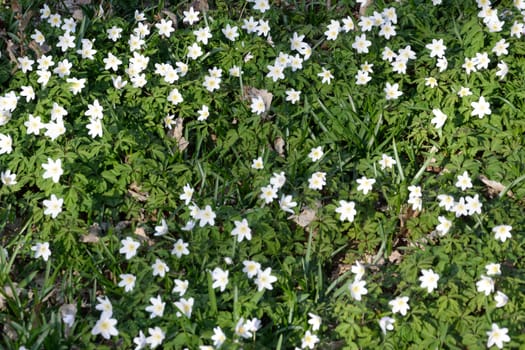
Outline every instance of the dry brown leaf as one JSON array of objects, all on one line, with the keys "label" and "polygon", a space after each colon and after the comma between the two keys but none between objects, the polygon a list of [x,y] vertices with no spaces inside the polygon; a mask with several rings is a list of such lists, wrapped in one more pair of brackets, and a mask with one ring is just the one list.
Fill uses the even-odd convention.
[{"label": "dry brown leaf", "polygon": [[[486,185],[488,193],[490,197],[493,197],[500,194],[501,192],[505,190],[506,186],[505,186],[499,182],[488,179],[487,177],[483,175],[479,175],[479,179]],[[510,190],[506,193],[509,197],[513,197],[514,194]]]},{"label": "dry brown leaf", "polygon": [[110,5],[108,9],[108,11],[106,11],[102,5],[103,4],[99,4],[98,8],[95,14],[95,18],[107,18],[111,17],[113,11],[112,10],[112,6]]},{"label": "dry brown leaf", "polygon": [[269,111],[273,97],[273,94],[268,91],[269,90],[259,89],[248,86],[244,86],[243,89],[243,100],[250,101],[254,98],[260,97],[262,98],[265,105],[265,111]]},{"label": "dry brown leaf", "polygon": [[75,8],[84,5],[88,5],[92,3],[92,0],[65,0],[64,2],[64,6],[69,9]]},{"label": "dry brown leaf", "polygon": [[299,215],[292,215],[287,218],[291,219],[303,228],[308,226],[313,221],[317,218],[316,215],[316,211],[305,206]]},{"label": "dry brown leaf", "polygon": [[81,242],[84,243],[98,243],[100,239],[101,228],[100,227],[98,223],[94,223],[89,229],[87,235],[82,235],[81,238]]},{"label": "dry brown leaf", "polygon": [[16,71],[18,66],[18,62],[16,56],[15,50],[15,46],[12,40],[7,40],[7,43],[6,50],[8,54],[9,58],[12,63],[14,63],[14,71]]},{"label": "dry brown leaf", "polygon": [[28,25],[31,21],[32,18],[34,14],[32,10],[30,10],[23,14],[23,15],[20,21],[19,22],[18,31],[22,33],[25,32]]},{"label": "dry brown leaf", "polygon": [[[47,293],[45,297],[41,300],[41,304],[39,305],[42,305],[46,303],[52,298],[53,298],[53,301],[57,300],[58,293],[58,289],[57,287],[53,287],[50,292]],[[44,285],[44,283],[42,280],[42,285]]]},{"label": "dry brown leaf", "polygon": [[135,235],[139,236],[139,238],[142,238],[149,239],[149,238],[146,233],[144,228],[142,227],[137,227],[134,232]]},{"label": "dry brown leaf", "polygon": [[339,263],[341,264],[338,264],[333,274],[335,278],[338,277],[351,270],[351,264]]},{"label": "dry brown leaf", "polygon": [[2,325],[3,327],[3,335],[4,335],[11,340],[12,340],[14,341],[18,339],[18,332],[10,325],[11,324],[7,322]]},{"label": "dry brown leaf", "polygon": [[149,195],[147,192],[141,191],[141,189],[139,185],[135,182],[134,182],[129,185],[128,192],[128,194],[135,199],[140,202],[144,202],[148,200]]},{"label": "dry brown leaf", "polygon": [[363,263],[364,262],[366,267],[370,269],[377,270],[377,267],[385,264],[385,260],[382,255],[382,251],[378,253],[374,255],[374,254],[365,253],[362,259]]},{"label": "dry brown leaf", "polygon": [[84,17],[83,11],[80,9],[75,9],[73,12],[72,16],[75,20],[80,21],[82,21]]},{"label": "dry brown leaf", "polygon": [[363,2],[362,2],[360,6],[359,13],[360,16],[365,16],[367,8],[373,4],[373,0],[367,0]]},{"label": "dry brown leaf", "polygon": [[196,0],[191,3],[190,7],[194,7],[192,8],[196,11],[204,12],[208,12],[209,8],[209,5],[207,0]]},{"label": "dry brown leaf", "polygon": [[81,238],[81,242],[84,243],[98,243],[100,239],[98,235],[91,233],[86,234],[88,235],[82,235]]},{"label": "dry brown leaf", "polygon": [[81,6],[90,5],[94,1],[90,0],[65,0],[63,3],[63,7],[72,14],[72,17],[78,21],[82,21],[84,16],[83,13]]},{"label": "dry brown leaf", "polygon": [[155,243],[147,236],[145,229],[142,227],[136,227],[134,234],[137,235],[140,240],[147,242],[149,246],[151,246]]},{"label": "dry brown leaf", "polygon": [[285,142],[283,138],[279,137],[277,137],[274,141],[274,150],[277,152],[279,156],[284,157],[285,153]]},{"label": "dry brown leaf", "polygon": [[162,13],[169,17],[172,22],[173,22],[173,26],[176,30],[177,28],[177,19],[176,15],[172,12],[168,10],[164,9],[163,11],[162,9]]},{"label": "dry brown leaf", "polygon": [[402,254],[397,250],[393,250],[388,258],[389,262],[394,263],[400,263],[402,259]]},{"label": "dry brown leaf", "polygon": [[37,58],[39,58],[41,57],[43,52],[42,51],[42,47],[40,46],[33,40],[28,45],[28,46],[35,54]]},{"label": "dry brown leaf", "polygon": [[[6,307],[6,298],[13,298],[14,296],[13,290],[12,290],[11,286],[7,285],[6,285],[0,293],[0,310],[4,310]],[[19,296],[21,291],[21,289],[17,287],[17,283],[13,283],[17,296]]]},{"label": "dry brown leaf", "polygon": [[188,147],[189,143],[184,137],[183,134],[184,127],[183,126],[183,118],[179,117],[175,120],[174,126],[168,132],[168,136],[175,139],[178,143],[177,147],[179,151],[183,151]]},{"label": "dry brown leaf", "polygon": [[115,227],[115,231],[117,232],[121,232],[122,231],[131,225],[131,221],[119,221]]},{"label": "dry brown leaf", "polygon": [[422,237],[416,241],[409,241],[407,245],[409,247],[416,247],[421,250],[424,251],[426,250],[426,245],[428,245],[429,241],[426,237]]},{"label": "dry brown leaf", "polygon": [[21,7],[18,0],[11,0],[10,3],[11,9],[13,13],[17,13],[21,11]]}]

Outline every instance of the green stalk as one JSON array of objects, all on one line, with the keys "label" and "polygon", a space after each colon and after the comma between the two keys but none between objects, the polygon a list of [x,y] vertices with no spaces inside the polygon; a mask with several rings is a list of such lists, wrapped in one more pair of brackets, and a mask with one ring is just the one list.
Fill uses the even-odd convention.
[{"label": "green stalk", "polygon": [[218,314],[217,313],[217,305],[216,296],[213,287],[213,283],[211,275],[209,272],[205,272],[207,273],[208,291],[209,301],[209,305],[212,315]]},{"label": "green stalk", "polygon": [[431,152],[430,156],[427,158],[425,162],[418,171],[414,177],[412,183],[417,183],[419,179],[423,174],[428,166],[432,161],[434,157],[433,156],[434,152]]},{"label": "green stalk", "polygon": [[499,195],[500,199],[501,198],[508,193],[507,192],[511,189],[509,188],[511,188],[516,185],[525,180],[525,175],[523,175],[521,176],[515,180],[510,184],[506,187],[504,189]]},{"label": "green stalk", "polygon": [[236,322],[239,318],[239,312],[238,293],[238,288],[236,284],[234,287],[234,292],[233,311],[233,318]]},{"label": "green stalk", "polygon": [[309,234],[308,238],[307,249],[305,257],[305,272],[308,271],[309,271],[309,267],[311,259],[312,247],[313,235],[313,231],[311,227],[309,225],[308,230],[309,228]]},{"label": "green stalk", "polygon": [[404,182],[405,178],[399,157],[396,144],[395,139],[393,139],[393,145],[394,155],[401,180],[401,182]]},{"label": "green stalk", "polygon": [[325,296],[328,296],[333,290],[333,289],[343,281],[347,279],[348,277],[352,272],[349,270],[347,271],[338,277],[337,278],[337,279],[332,282],[325,292]]}]

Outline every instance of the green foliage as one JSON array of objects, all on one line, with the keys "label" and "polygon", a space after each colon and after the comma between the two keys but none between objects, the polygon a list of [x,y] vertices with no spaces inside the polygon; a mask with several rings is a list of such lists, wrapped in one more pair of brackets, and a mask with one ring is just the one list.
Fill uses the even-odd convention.
[{"label": "green foliage", "polygon": [[[35,1],[20,1],[0,10],[0,113],[0,168],[3,183],[0,188],[0,347],[38,349],[85,348],[90,349],[133,348],[141,331],[148,338],[157,326],[165,333],[161,348],[194,349],[215,343],[219,326],[225,336],[223,349],[343,348],[348,349],[484,348],[493,325],[508,329],[510,349],[525,343],[523,327],[525,193],[524,102],[525,47],[512,24],[524,22],[520,9],[503,4],[493,5],[503,29],[493,31],[473,2],[408,0],[399,2],[377,0],[361,16],[356,1],[338,1],[328,8],[324,1],[282,1],[261,13],[252,2],[209,1],[209,9],[199,8],[199,24],[187,23],[189,2],[112,1],[76,8],[74,42],[64,50],[56,43],[64,40],[64,29],[45,18],[54,13],[72,20],[71,8],[49,8]],[[110,301],[118,335],[105,336],[96,327],[106,296]],[[385,38],[378,23],[367,31],[361,28],[367,19],[384,21],[390,8],[396,16],[394,36]],[[35,62],[44,54],[54,59],[48,83],[43,83],[38,61],[22,70],[24,57]],[[212,35],[199,57],[191,58],[190,46],[197,42],[195,30],[208,27]],[[403,74],[385,56],[385,46],[401,57],[403,50],[414,51]],[[270,36],[241,28],[251,17],[269,22]],[[282,78],[273,79],[270,72],[285,53],[290,55]],[[149,30],[139,48],[131,50],[129,40],[136,31]],[[409,297],[407,314],[400,314],[391,304],[398,297]],[[447,66],[435,55],[432,40],[443,40]],[[161,317],[147,310],[158,296],[166,303]],[[424,273],[430,271],[439,277],[436,287],[424,287]],[[55,70],[63,59],[71,63],[70,73],[62,78]],[[386,84],[397,84],[402,95],[387,99]],[[251,261],[260,264],[255,276],[247,277],[245,264]],[[355,48],[363,33],[371,43],[365,53]],[[237,25],[239,37],[230,41],[222,30]],[[174,31],[164,35],[157,25],[171,19]],[[174,303],[194,301],[189,317]],[[96,51],[91,59],[82,54],[86,38]],[[55,181],[49,167],[59,159],[62,172]],[[510,45],[505,55],[492,49],[503,39]],[[480,282],[488,276],[495,287],[486,295]],[[122,29],[121,38],[114,41],[107,36],[113,26]],[[290,47],[291,35],[305,37],[296,51]],[[41,117],[40,133],[31,132],[30,119]],[[110,53],[122,62],[115,70],[106,65]],[[474,113],[483,98],[489,103],[490,112]],[[332,39],[328,34],[333,19],[342,27]],[[124,275],[135,277],[134,287],[125,291]],[[68,78],[86,79],[79,93]],[[447,116],[443,126],[436,127],[437,109]],[[245,219],[251,233],[242,238],[239,227]],[[505,305],[497,305],[497,290],[509,297]],[[249,334],[241,330],[255,320],[261,324]],[[39,46],[32,37],[39,29],[46,41]],[[499,263],[501,274],[490,274],[487,265]],[[169,267],[164,275],[155,273],[158,261]],[[211,89],[205,81],[215,75],[219,89]],[[394,319],[393,329],[382,329],[386,316]],[[301,91],[298,101],[290,101],[290,89]],[[359,83],[358,76],[368,69],[369,82]],[[254,101],[261,97],[266,106],[258,113]],[[229,273],[223,289],[216,274]],[[55,197],[63,201],[55,211],[49,201]],[[475,59],[472,73],[464,68],[468,59]],[[270,286],[258,288],[266,271]],[[172,101],[174,88],[182,95],[182,101]],[[52,138],[53,121],[63,129]],[[297,57],[301,66],[292,69],[291,56]],[[308,345],[308,331],[320,338]],[[442,195],[454,197],[448,209]],[[487,52],[488,67],[482,67],[482,55]],[[12,150],[5,144],[7,135],[12,138]],[[464,175],[472,185],[459,185]],[[30,86],[36,98],[25,97]],[[132,239],[138,250],[125,247]],[[190,283],[183,294],[181,280]],[[71,325],[65,312],[73,310]],[[176,79],[165,78],[170,68]],[[49,243],[50,257],[41,246]],[[319,330],[313,315],[321,316]],[[468,203],[463,214],[458,203]],[[332,78],[322,81],[326,69]],[[356,276],[362,264],[365,275]],[[263,167],[253,166],[260,157]]]}]

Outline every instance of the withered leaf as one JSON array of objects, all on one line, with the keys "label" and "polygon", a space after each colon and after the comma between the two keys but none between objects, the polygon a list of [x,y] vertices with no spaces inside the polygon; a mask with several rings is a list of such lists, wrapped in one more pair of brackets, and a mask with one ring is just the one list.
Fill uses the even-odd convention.
[{"label": "withered leaf", "polygon": [[278,154],[279,156],[284,157],[285,153],[285,142],[283,138],[279,137],[277,137],[274,141],[274,149]]},{"label": "withered leaf", "polygon": [[162,12],[164,14],[170,18],[170,19],[173,23],[173,26],[176,30],[177,28],[177,19],[176,15],[172,12],[166,9],[163,9]]},{"label": "withered leaf", "polygon": [[24,32],[25,31],[28,24],[30,23],[33,16],[33,12],[34,11],[30,10],[23,15],[22,19],[19,23],[19,30],[20,32]]},{"label": "withered leaf", "polygon": [[371,5],[373,4],[373,0],[365,0],[365,1],[361,3],[359,10],[359,15],[361,16],[365,16],[367,8]]},{"label": "withered leaf", "polygon": [[299,215],[292,215],[287,218],[291,219],[303,228],[308,226],[313,221],[316,219],[316,211],[307,207],[303,208],[303,209]]},{"label": "withered leaf", "polygon": [[100,235],[101,229],[98,223],[94,223],[89,229],[87,235],[82,235],[81,238],[81,242],[84,243],[98,243],[100,239]]},{"label": "withered leaf", "polygon": [[247,101],[251,101],[254,98],[261,97],[265,105],[265,109],[267,112],[270,108],[273,97],[273,94],[271,93],[267,90],[263,89],[259,89],[249,86],[244,86],[243,89],[243,100]]},{"label": "withered leaf", "polygon": [[78,21],[82,21],[84,17],[83,11],[80,9],[75,9],[73,12],[72,17]]},{"label": "withered leaf", "polygon": [[[488,192],[491,197],[493,197],[500,194],[501,192],[505,190],[506,186],[505,186],[499,182],[488,179],[487,177],[483,175],[479,175],[479,179],[486,185],[487,189]],[[506,193],[509,197],[513,197],[514,194],[510,190]]]},{"label": "withered leaf", "polygon": [[71,13],[71,9],[72,10],[79,8],[84,5],[88,5],[92,3],[92,0],[65,0],[63,4]]},{"label": "withered leaf", "polygon": [[15,52],[15,46],[12,40],[8,40],[7,43],[6,50],[8,54],[10,61],[16,65],[14,65],[13,74],[18,68],[18,62],[16,56],[17,56]]},{"label": "withered leaf", "polygon": [[209,5],[207,0],[195,0],[191,3],[190,7],[194,7],[192,8],[196,11],[204,12],[208,12],[209,9]]},{"label": "withered leaf", "polygon": [[[13,298],[14,296],[13,290],[12,290],[11,286],[7,285],[6,284],[0,292],[0,310],[4,310],[6,307],[6,298]],[[14,288],[15,286],[15,291],[17,296],[20,295],[21,289],[17,287],[17,283],[13,283]]]},{"label": "withered leaf", "polygon": [[402,259],[403,256],[402,255],[398,250],[393,250],[388,258],[389,262],[394,263],[400,263]]},{"label": "withered leaf", "polygon": [[81,240],[82,243],[98,243],[100,239],[99,236],[93,233],[89,233],[86,235],[82,235]]},{"label": "withered leaf", "polygon": [[142,227],[136,227],[134,234],[138,236],[138,238],[142,240],[143,241],[147,242],[149,246],[151,246],[155,243],[147,236],[145,229]]},{"label": "withered leaf", "polygon": [[126,221],[121,221],[116,224],[115,226],[115,230],[116,232],[120,232],[122,231],[131,225],[131,221],[124,220]]},{"label": "withered leaf", "polygon": [[11,0],[10,2],[11,10],[15,13],[21,12],[21,7],[18,0]]},{"label": "withered leaf", "polygon": [[148,200],[149,194],[146,192],[142,191],[139,185],[135,182],[134,182],[129,185],[128,192],[128,194],[135,199],[140,202],[144,202]]},{"label": "withered leaf", "polygon": [[33,39],[28,45],[28,46],[35,54],[37,58],[39,58],[41,57],[43,52],[42,47],[37,44]]},{"label": "withered leaf", "polygon": [[183,134],[184,127],[183,126],[183,118],[179,117],[175,120],[174,126],[167,133],[169,137],[174,138],[177,142],[177,146],[178,150],[182,152],[183,151],[188,147],[189,143],[184,137]]}]

